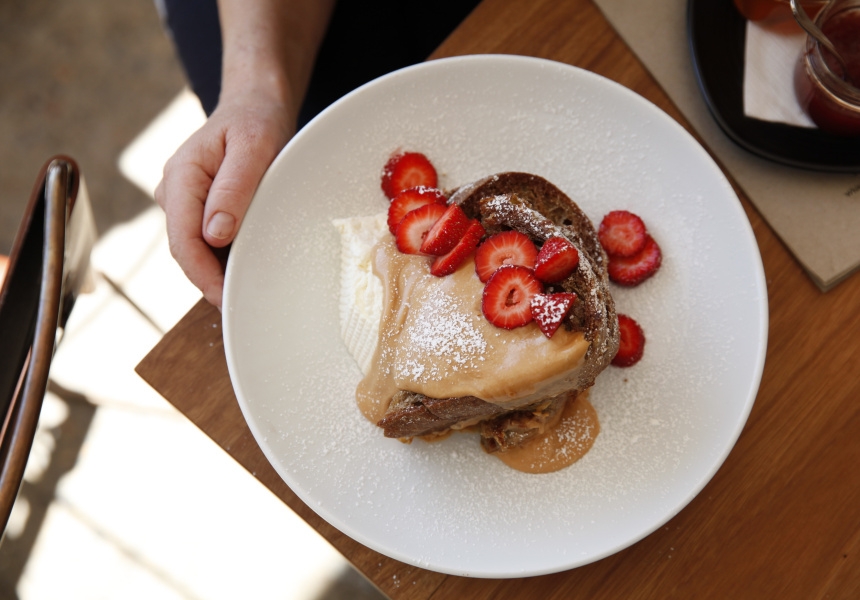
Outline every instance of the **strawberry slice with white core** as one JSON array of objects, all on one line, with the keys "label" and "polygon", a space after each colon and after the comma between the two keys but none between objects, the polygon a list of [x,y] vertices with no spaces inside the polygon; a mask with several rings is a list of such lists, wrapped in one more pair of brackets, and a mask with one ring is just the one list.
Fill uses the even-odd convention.
[{"label": "strawberry slice with white core", "polygon": [[479,221],[472,220],[459,242],[455,245],[453,249],[446,254],[438,257],[432,263],[430,269],[431,274],[440,277],[449,275],[455,272],[460,265],[472,254],[485,234],[485,230]]},{"label": "strawberry slice with white core", "polygon": [[507,329],[512,329],[526,325],[533,320],[531,309],[531,299],[535,295],[543,292],[543,286],[534,276],[532,270],[521,266],[511,265],[503,265],[496,270],[487,282],[482,295],[482,312],[489,322],[500,328]]},{"label": "strawberry slice with white core", "polygon": [[619,285],[631,287],[640,284],[653,275],[660,268],[662,261],[662,252],[656,241],[648,235],[643,250],[631,257],[624,257],[610,256],[607,269],[611,281]]},{"label": "strawberry slice with white core", "polygon": [[381,187],[388,198],[392,199],[404,190],[418,186],[437,187],[438,181],[436,169],[425,155],[415,152],[405,152],[392,155],[383,168],[381,179]]},{"label": "strawberry slice with white core", "polygon": [[620,340],[619,349],[612,361],[613,365],[621,367],[628,367],[637,363],[642,357],[644,353],[645,338],[643,330],[637,322],[632,318],[623,314],[618,314],[618,320],[620,336]]},{"label": "strawberry slice with white core", "polygon": [[628,257],[635,255],[644,248],[647,236],[647,231],[644,223],[640,217],[626,210],[616,210],[605,215],[599,226],[598,235],[600,242],[607,254],[611,256]]},{"label": "strawberry slice with white core", "polygon": [[434,203],[446,205],[447,200],[444,194],[438,189],[420,186],[405,190],[393,198],[389,206],[387,224],[393,236],[396,232],[396,228],[405,215],[421,206]]},{"label": "strawberry slice with white core", "polygon": [[445,205],[432,203],[420,207],[410,212],[402,219],[395,232],[395,242],[399,251],[406,254],[421,254],[420,248],[427,233],[446,210]]},{"label": "strawberry slice with white core", "polygon": [[540,293],[533,296],[530,302],[530,308],[534,321],[547,338],[551,338],[569,313],[576,298],[576,293],[560,292],[559,293],[547,294]]},{"label": "strawberry slice with white core", "polygon": [[575,270],[579,263],[579,253],[568,239],[561,237],[551,237],[544,243],[535,260],[535,276],[540,280],[546,283],[557,283],[563,281]]},{"label": "strawberry slice with white core", "polygon": [[496,270],[503,265],[518,265],[530,269],[534,268],[538,252],[533,242],[524,234],[513,230],[498,233],[490,237],[479,246],[475,257],[476,272],[481,282],[487,282]]}]

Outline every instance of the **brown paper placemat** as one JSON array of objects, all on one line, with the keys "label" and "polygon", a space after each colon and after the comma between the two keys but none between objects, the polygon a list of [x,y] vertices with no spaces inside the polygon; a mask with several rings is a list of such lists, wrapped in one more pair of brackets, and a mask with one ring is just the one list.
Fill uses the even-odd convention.
[{"label": "brown paper placemat", "polygon": [[793,168],[765,160],[739,147],[721,131],[709,112],[697,84],[687,39],[686,22],[687,0],[595,0],[596,4],[669,95],[715,155],[743,189],[751,201],[819,287],[825,292],[860,267],[860,174],[841,174],[823,173]]}]

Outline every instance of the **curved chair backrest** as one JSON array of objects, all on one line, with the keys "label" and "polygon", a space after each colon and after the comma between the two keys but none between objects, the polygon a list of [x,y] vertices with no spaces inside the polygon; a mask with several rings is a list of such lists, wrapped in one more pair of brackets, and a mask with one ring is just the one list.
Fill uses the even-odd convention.
[{"label": "curved chair backrest", "polygon": [[4,531],[21,483],[36,429],[56,343],[89,271],[89,257],[96,235],[92,211],[83,178],[76,163],[68,157],[60,156],[49,159],[39,174],[10,255],[6,275],[0,288],[0,430],[0,531]]}]

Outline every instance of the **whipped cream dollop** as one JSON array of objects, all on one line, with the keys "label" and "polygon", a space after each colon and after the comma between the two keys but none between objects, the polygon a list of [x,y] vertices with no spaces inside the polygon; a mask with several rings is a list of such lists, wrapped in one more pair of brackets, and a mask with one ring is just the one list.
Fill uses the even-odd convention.
[{"label": "whipped cream dollop", "polygon": [[342,339],[364,375],[368,372],[376,349],[384,294],[382,283],[373,273],[372,250],[388,231],[386,213],[376,215],[332,220],[341,237],[341,265],[339,313]]}]

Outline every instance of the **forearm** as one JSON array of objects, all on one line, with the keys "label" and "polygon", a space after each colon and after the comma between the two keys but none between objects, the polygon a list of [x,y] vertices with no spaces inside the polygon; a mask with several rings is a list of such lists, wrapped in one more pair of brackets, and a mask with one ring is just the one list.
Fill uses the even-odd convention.
[{"label": "forearm", "polygon": [[224,52],[221,95],[219,103],[239,102],[251,95],[263,95],[276,102],[282,103],[291,121],[295,120],[309,81],[318,49],[324,35],[335,0],[218,0]]}]

